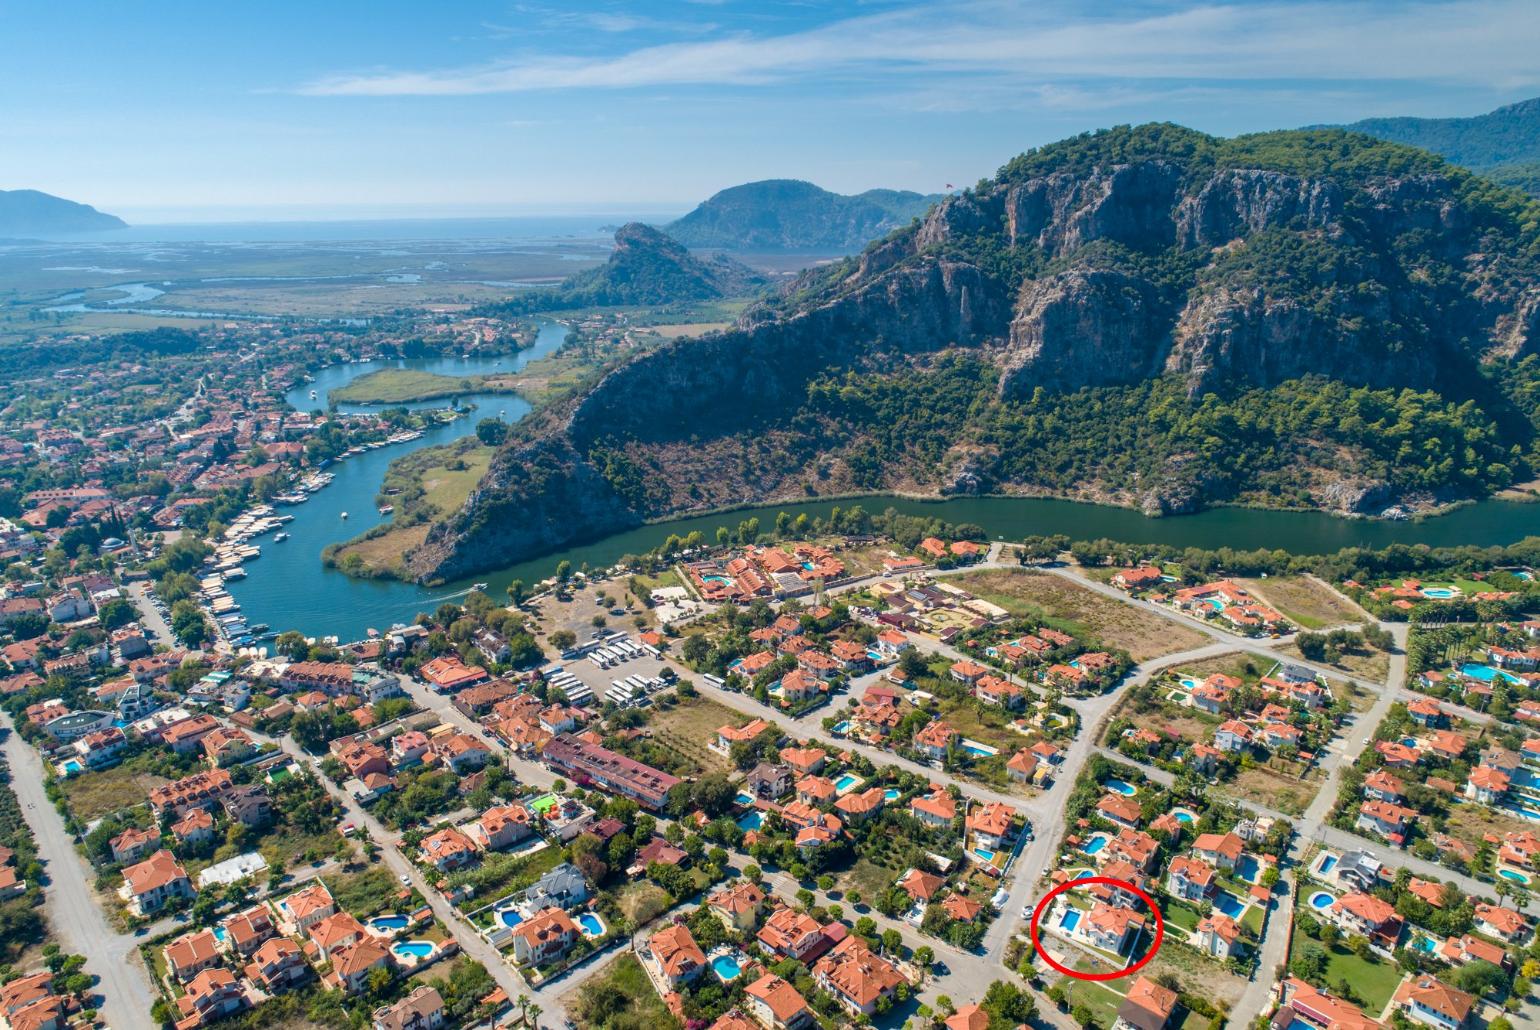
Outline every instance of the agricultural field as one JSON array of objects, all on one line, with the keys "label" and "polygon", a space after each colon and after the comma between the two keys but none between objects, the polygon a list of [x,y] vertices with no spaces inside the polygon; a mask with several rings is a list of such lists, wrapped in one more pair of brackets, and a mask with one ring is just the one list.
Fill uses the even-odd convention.
[{"label": "agricultural field", "polygon": [[1014,613],[1036,617],[1059,629],[1098,641],[1103,646],[1126,650],[1136,663],[1201,646],[1208,638],[1171,620],[1084,588],[1053,574],[1026,570],[986,570],[948,577],[948,581]]}]

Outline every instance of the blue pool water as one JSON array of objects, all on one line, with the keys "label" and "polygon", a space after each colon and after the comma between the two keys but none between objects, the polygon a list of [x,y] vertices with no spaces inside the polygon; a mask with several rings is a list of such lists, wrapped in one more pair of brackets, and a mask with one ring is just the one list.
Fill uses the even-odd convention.
[{"label": "blue pool water", "polygon": [[843,792],[850,789],[861,782],[861,778],[848,772],[841,775],[835,782],[835,786],[837,790]]},{"label": "blue pool water", "polygon": [[1438,599],[1448,599],[1458,596],[1459,590],[1448,587],[1427,587],[1421,589],[1422,595],[1429,598]]},{"label": "blue pool water", "polygon": [[1092,837],[1082,848],[1083,852],[1088,855],[1093,855],[1100,851],[1106,845],[1108,838],[1104,835],[1099,834]]},{"label": "blue pool water", "polygon": [[520,924],[523,920],[522,916],[518,911],[511,909],[502,909],[497,912],[497,917],[502,924],[507,927],[514,927]]},{"label": "blue pool water", "polygon": [[412,957],[420,960],[428,957],[435,951],[435,945],[427,941],[407,941],[392,945],[391,951],[399,957]]},{"label": "blue pool water", "polygon": [[1250,855],[1244,855],[1236,865],[1235,870],[1238,876],[1247,882],[1255,882],[1258,872],[1259,863],[1255,857]]},{"label": "blue pool water", "polygon": [[711,960],[711,965],[718,978],[725,982],[731,981],[741,975],[741,967],[734,957],[730,955],[721,955]]},{"label": "blue pool water", "polygon": [[736,824],[742,829],[746,831],[759,829],[763,821],[763,813],[758,810],[753,810],[743,814],[736,820]]},{"label": "blue pool water", "polygon": [[585,912],[578,917],[577,922],[583,931],[591,937],[602,937],[606,929],[604,923],[595,913]]},{"label": "blue pool water", "polygon": [[1435,952],[1437,946],[1432,939],[1424,936],[1418,936],[1411,945],[1412,949],[1429,954]]},{"label": "blue pool water", "polygon": [[1523,874],[1507,868],[1499,870],[1498,875],[1506,879],[1519,883],[1526,884],[1530,882],[1528,877]]},{"label": "blue pool water", "polygon": [[393,914],[374,917],[368,920],[368,924],[371,928],[388,933],[393,933],[405,928],[410,921],[406,915]]},{"label": "blue pool water", "polygon": [[973,848],[973,853],[981,859],[987,862],[992,860],[995,854],[994,852],[988,849],[980,847]]},{"label": "blue pool water", "polygon": [[1233,919],[1238,918],[1246,907],[1238,898],[1228,892],[1221,891],[1216,894],[1213,904],[1215,909]]},{"label": "blue pool water", "polygon": [[718,574],[705,574],[701,577],[704,582],[732,585],[734,581],[729,577]]},{"label": "blue pool water", "polygon": [[1307,900],[1311,907],[1319,911],[1322,911],[1330,907],[1334,903],[1335,899],[1331,894],[1324,892],[1316,892]]},{"label": "blue pool water", "polygon": [[988,757],[998,754],[998,749],[967,739],[963,739],[960,743],[960,748],[967,753],[976,757]]},{"label": "blue pool water", "polygon": [[1463,676],[1485,682],[1489,682],[1500,677],[1509,683],[1517,685],[1522,682],[1519,677],[1513,674],[1486,664],[1467,663],[1461,666],[1460,671]]},{"label": "blue pool water", "polygon": [[223,944],[227,935],[226,929],[221,925],[217,925],[212,928],[212,933],[217,942]]},{"label": "blue pool water", "polygon": [[755,799],[750,795],[740,791],[735,798],[735,802],[740,805],[751,805]]},{"label": "blue pool water", "polygon": [[70,758],[64,762],[64,768],[67,773],[72,775],[81,773],[85,767],[76,759]]},{"label": "blue pool water", "polygon": [[1072,908],[1066,911],[1062,916],[1060,920],[1060,927],[1066,931],[1073,931],[1078,924],[1081,913],[1077,910]]},{"label": "blue pool water", "polygon": [[850,728],[850,722],[842,720],[831,728],[831,732],[838,736],[842,736],[848,733]]},{"label": "blue pool water", "polygon": [[1411,748],[1415,748],[1418,746],[1418,742],[1415,737],[1407,736],[1400,739],[1400,743],[1405,746]]},{"label": "blue pool water", "polygon": [[884,799],[889,802],[896,801],[900,796],[901,792],[895,788],[889,788],[884,791]]},{"label": "blue pool water", "polygon": [[1138,790],[1134,786],[1119,779],[1110,779],[1102,785],[1109,790],[1125,796],[1134,796]]},{"label": "blue pool water", "polygon": [[1193,690],[1201,685],[1201,681],[1191,676],[1180,676],[1179,681],[1180,685],[1189,690]]},{"label": "blue pool water", "polygon": [[1319,872],[1323,875],[1330,872],[1334,868],[1338,861],[1336,857],[1328,854],[1321,862],[1319,866]]},{"label": "blue pool water", "polygon": [[1186,810],[1177,810],[1172,813],[1178,822],[1185,824],[1191,824],[1195,822],[1194,815]]}]

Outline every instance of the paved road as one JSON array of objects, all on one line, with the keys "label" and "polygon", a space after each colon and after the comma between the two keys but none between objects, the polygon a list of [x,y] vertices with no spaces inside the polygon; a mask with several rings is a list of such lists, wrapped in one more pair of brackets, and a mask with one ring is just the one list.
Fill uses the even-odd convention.
[{"label": "paved road", "polygon": [[12,772],[12,784],[51,880],[45,892],[47,916],[53,931],[66,951],[87,956],[86,972],[97,977],[96,991],[101,997],[100,1010],[108,1025],[116,1030],[155,1027],[149,1013],[156,995],[138,952],[140,937],[114,931],[96,901],[91,885],[94,878],[65,828],[63,820],[43,791],[44,771],[39,754],[16,733],[9,716],[0,714],[0,722],[7,730],[4,750]]}]

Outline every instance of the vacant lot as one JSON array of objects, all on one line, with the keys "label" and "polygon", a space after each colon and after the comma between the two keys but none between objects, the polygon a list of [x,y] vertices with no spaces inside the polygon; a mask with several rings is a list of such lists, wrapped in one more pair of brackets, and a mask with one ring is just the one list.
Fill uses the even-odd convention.
[{"label": "vacant lot", "polygon": [[1173,621],[1097,593],[1052,574],[1026,570],[991,570],[964,574],[950,581],[1012,612],[1040,618],[1070,632],[1084,634],[1106,646],[1126,650],[1137,663],[1199,646],[1208,638]]},{"label": "vacant lot", "polygon": [[1260,663],[1266,659],[1259,659],[1244,653],[1236,652],[1221,655],[1178,666],[1170,670],[1174,675],[1190,677],[1201,681],[1217,673],[1233,676],[1239,678],[1256,677],[1267,670]]},{"label": "vacant lot", "polygon": [[724,725],[738,725],[747,721],[746,717],[722,704],[702,696],[682,701],[670,709],[659,709],[648,724],[655,739],[683,753],[697,764],[708,769],[727,770],[729,759],[707,746],[716,740],[718,728]]},{"label": "vacant lot", "polygon": [[[1266,766],[1259,766],[1241,770],[1233,780],[1220,785],[1219,789],[1228,794],[1291,815],[1299,815],[1304,812],[1320,789],[1320,778],[1315,774],[1303,781],[1288,772]],[[1291,763],[1279,763],[1296,770],[1298,765]]]},{"label": "vacant lot", "polygon": [[1306,576],[1288,576],[1275,578],[1238,580],[1241,584],[1266,601],[1299,626],[1306,629],[1315,629],[1349,623],[1366,621],[1369,616],[1350,601],[1316,580]]},{"label": "vacant lot", "polygon": [[146,803],[150,789],[170,782],[167,778],[148,773],[137,772],[125,765],[116,768],[80,775],[64,782],[64,788],[71,810],[79,821],[88,823],[112,812]]},{"label": "vacant lot", "polygon": [[1499,813],[1483,805],[1473,804],[1456,804],[1451,806],[1447,822],[1447,833],[1478,847],[1489,834],[1505,835],[1510,833],[1529,832],[1533,831],[1533,824],[1518,818]]},{"label": "vacant lot", "polygon": [[[1365,648],[1342,653],[1336,662],[1327,662],[1323,660],[1319,664],[1327,665],[1363,679],[1380,682],[1384,681],[1389,672],[1389,656],[1383,652]],[[1300,659],[1304,658],[1296,645],[1290,644],[1277,649],[1281,657]]]},{"label": "vacant lot", "polygon": [[561,1004],[580,1027],[603,1026],[612,1030],[669,1030],[679,1025],[660,998],[635,955],[627,950],[615,958],[602,970],[562,997]]}]

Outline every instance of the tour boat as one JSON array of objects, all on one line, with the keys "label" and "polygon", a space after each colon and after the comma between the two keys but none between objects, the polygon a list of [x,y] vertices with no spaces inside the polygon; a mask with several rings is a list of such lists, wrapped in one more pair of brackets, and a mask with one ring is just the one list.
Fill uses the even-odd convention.
[{"label": "tour boat", "polygon": [[383,516],[393,513],[394,509],[392,505],[383,505],[378,508],[378,513]]},{"label": "tour boat", "polygon": [[280,532],[275,535],[274,540],[276,542],[282,542],[289,539],[290,534],[286,532]]},{"label": "tour boat", "polygon": [[340,519],[346,520],[349,516],[348,512],[344,511],[340,513]]}]

